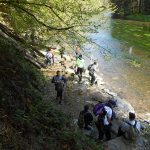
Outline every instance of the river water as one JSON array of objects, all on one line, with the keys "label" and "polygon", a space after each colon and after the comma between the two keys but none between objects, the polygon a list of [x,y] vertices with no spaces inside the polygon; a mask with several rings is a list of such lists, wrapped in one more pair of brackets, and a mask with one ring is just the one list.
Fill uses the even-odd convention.
[{"label": "river water", "polygon": [[[112,90],[112,91],[117,93],[120,97],[126,99],[134,108],[139,117],[150,120],[150,44],[150,35],[149,28],[144,28],[142,24],[136,24],[137,28],[140,28],[140,31],[138,31],[138,37],[141,37],[141,42],[137,43],[139,39],[137,38],[134,30],[133,33],[135,36],[131,37],[132,33],[132,29],[128,34],[124,28],[124,22],[130,29],[130,22],[126,21],[116,20],[112,20],[109,26],[105,27],[101,27],[98,33],[90,34],[90,38],[92,38],[96,43],[101,46],[97,48],[93,47],[88,48],[87,51],[89,50],[90,57],[97,60],[99,63],[100,72],[102,73],[107,88]],[[121,38],[125,34],[126,39]],[[120,37],[116,35],[120,32]],[[145,37],[143,36],[143,32],[147,36]],[[119,26],[118,30],[115,29]]]}]

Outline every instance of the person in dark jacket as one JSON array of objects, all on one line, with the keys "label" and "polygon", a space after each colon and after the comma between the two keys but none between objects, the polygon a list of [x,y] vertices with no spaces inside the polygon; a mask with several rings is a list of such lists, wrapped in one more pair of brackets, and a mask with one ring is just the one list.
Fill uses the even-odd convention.
[{"label": "person in dark jacket", "polygon": [[57,98],[55,99],[60,99],[59,102],[60,105],[62,101],[62,97],[64,89],[64,88],[66,81],[67,81],[65,77],[61,75],[60,71],[57,71],[56,75],[52,78],[52,83],[56,84],[55,85],[55,89],[57,92]]},{"label": "person in dark jacket", "polygon": [[[87,130],[91,130],[92,128],[91,129],[91,124],[93,120],[93,116],[92,115],[89,111],[89,106],[87,105],[85,105],[84,108],[85,109],[81,111],[79,115],[78,124],[80,128],[83,128]],[[82,119],[83,117],[83,121]]]}]

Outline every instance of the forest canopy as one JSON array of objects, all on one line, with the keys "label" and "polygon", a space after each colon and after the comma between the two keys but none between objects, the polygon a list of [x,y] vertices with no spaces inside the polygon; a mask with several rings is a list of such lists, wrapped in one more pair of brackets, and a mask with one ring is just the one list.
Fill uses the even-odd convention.
[{"label": "forest canopy", "polygon": [[[76,45],[78,41],[79,44],[88,40],[85,33],[90,32],[97,32],[98,27],[101,25],[97,20],[97,19],[101,20],[102,19],[100,14],[102,14],[106,11],[114,9],[112,5],[109,0],[64,0],[25,0],[0,0],[0,5],[1,9],[0,14],[0,19],[1,23],[12,29],[16,33],[20,35],[25,37],[26,39],[30,36],[33,42],[35,41],[35,36],[37,40],[44,44],[50,41],[53,43],[64,43],[72,44],[72,40]],[[90,19],[96,15],[96,21]]]}]

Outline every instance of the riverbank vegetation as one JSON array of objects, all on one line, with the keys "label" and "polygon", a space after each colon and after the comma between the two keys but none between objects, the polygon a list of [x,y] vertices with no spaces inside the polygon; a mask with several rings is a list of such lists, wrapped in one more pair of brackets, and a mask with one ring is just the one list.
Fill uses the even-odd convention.
[{"label": "riverbank vegetation", "polygon": [[150,15],[149,15],[135,14],[134,15],[130,15],[126,17],[127,19],[132,20],[146,22],[150,22]]}]

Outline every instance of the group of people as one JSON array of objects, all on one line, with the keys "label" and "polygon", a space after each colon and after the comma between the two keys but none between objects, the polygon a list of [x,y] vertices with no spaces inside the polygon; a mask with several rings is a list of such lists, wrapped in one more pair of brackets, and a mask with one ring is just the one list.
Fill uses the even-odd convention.
[{"label": "group of people", "polygon": [[[80,51],[80,47],[78,45],[77,48],[75,52],[76,54],[76,59],[75,70],[75,74],[78,75],[79,79],[79,84],[82,80],[82,75],[84,71],[85,73],[85,62]],[[95,60],[94,63],[90,64],[87,69],[88,69],[89,73],[90,78],[91,77],[90,81],[91,85],[96,84],[97,84],[96,77],[95,72],[96,74],[97,68],[97,63]],[[49,64],[50,65],[54,64],[54,55],[53,51],[57,48],[53,47],[48,47],[45,57],[45,64],[47,68]],[[62,49],[61,47],[59,51],[60,53],[61,59],[65,58],[63,57],[64,55],[65,49],[63,46]],[[66,65],[63,63],[65,62],[61,60],[61,64],[62,66]]]},{"label": "group of people", "polygon": [[[110,140],[112,136],[111,135],[111,130],[113,123],[112,121],[115,117],[116,116],[113,108],[116,106],[116,101],[112,100],[110,100],[104,103],[100,103],[96,104],[93,108],[93,115],[89,110],[89,106],[87,105],[84,106],[84,110],[81,111],[78,118],[78,125],[80,129],[91,130],[92,130],[92,126],[94,122],[97,128],[99,137],[97,138],[100,140],[104,140],[104,136],[106,140]],[[129,119],[121,124],[118,129],[118,135],[117,133],[116,137],[123,136],[130,139],[134,138],[140,131],[141,127],[140,122],[136,120],[135,113],[129,112]],[[62,102],[62,98],[65,86],[67,82],[66,76],[61,74],[61,71],[57,71],[56,75],[52,78],[52,83],[56,84],[55,85],[55,89],[57,93],[57,95],[56,99],[59,100],[59,104],[63,103]],[[80,48],[78,46],[76,54],[76,63],[75,68],[76,66],[76,74],[77,74],[79,78],[79,82],[83,81],[82,80],[82,75],[85,69],[85,63],[83,58],[80,52]],[[91,85],[96,84],[96,75],[95,75],[97,63],[95,60],[94,63],[90,64],[87,69],[88,69],[91,80],[90,78]],[[54,61],[52,61],[54,56],[52,52],[51,52],[53,48],[50,48],[46,55],[49,64],[49,62],[53,62],[54,64]],[[61,57],[63,57],[63,55],[64,49],[62,53],[61,52]],[[95,115],[96,121],[94,121],[94,117]]]},{"label": "group of people", "polygon": [[[85,73],[86,68],[85,70],[85,62],[83,58],[81,53],[80,52],[80,47],[77,47],[76,56],[75,72],[78,76],[79,78],[79,84],[82,80],[82,75],[84,71]],[[89,76],[91,77],[90,81],[91,85],[96,84],[97,84],[96,78],[96,74],[95,74],[97,70],[97,63],[95,60],[94,63],[90,64],[87,68],[89,72]]]},{"label": "group of people", "polygon": [[[89,110],[89,106],[87,105],[84,106],[84,110],[81,111],[78,118],[78,125],[80,129],[91,130],[93,130],[93,123],[95,123],[96,127],[97,128],[99,137],[97,138],[100,140],[106,140],[106,141],[111,139],[111,130],[113,123],[113,121],[111,120],[115,119],[116,115],[113,109],[116,105],[116,102],[113,100],[109,100],[108,102],[96,104],[93,108],[93,112],[92,114]],[[136,120],[135,113],[131,112],[129,112],[129,119],[125,121],[119,126],[117,135],[116,136],[116,137],[123,136],[127,139],[131,140],[135,140],[135,138],[139,135],[141,127],[140,122]],[[95,119],[93,119],[94,117],[92,116],[95,116]],[[95,120],[97,121],[94,121]]]},{"label": "group of people", "polygon": [[[109,102],[103,103],[99,103],[93,107],[93,113],[96,117],[96,119],[95,124],[98,130],[99,134],[99,138],[101,141],[104,137],[105,134],[107,140],[110,140],[111,138],[111,132],[112,120],[115,115],[114,116],[113,107],[117,106],[116,105],[116,102],[112,100],[107,101]],[[86,105],[84,106],[84,110],[80,112],[78,120],[78,124],[79,128],[83,128],[87,130],[92,130],[93,116],[91,112],[90,114],[89,107],[90,106]],[[82,119],[83,119],[81,124],[81,116],[82,114]]]}]

